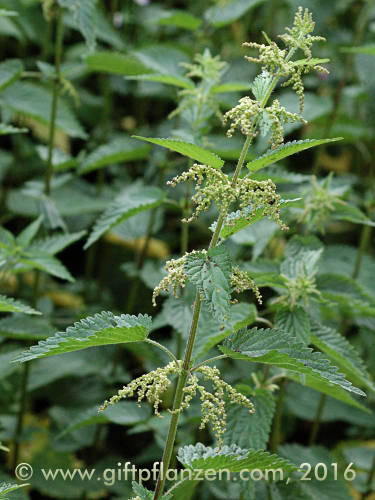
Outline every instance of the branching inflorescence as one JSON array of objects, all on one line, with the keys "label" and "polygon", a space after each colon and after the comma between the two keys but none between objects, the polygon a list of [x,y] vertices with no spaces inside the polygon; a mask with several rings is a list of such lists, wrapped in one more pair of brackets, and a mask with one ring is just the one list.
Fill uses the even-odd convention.
[{"label": "branching inflorescence", "polygon": [[[186,384],[183,390],[183,398],[180,407],[174,410],[167,410],[171,413],[180,413],[189,407],[192,399],[199,393],[200,395],[202,416],[200,429],[204,429],[208,423],[211,423],[220,449],[223,443],[223,435],[226,429],[226,401],[247,407],[250,413],[254,413],[254,406],[249,399],[220,378],[220,371],[215,367],[204,365],[196,369],[195,373],[190,373]],[[102,411],[124,398],[131,397],[137,394],[139,407],[144,398],[153,405],[155,415],[161,418],[159,408],[162,402],[162,395],[171,384],[170,376],[179,373],[182,368],[182,361],[172,362],[167,365],[150,372],[132,381],[114,396],[104,403],[100,410]],[[203,375],[203,380],[211,382],[213,387],[213,392],[208,391],[205,386],[200,384],[196,373]]]}]

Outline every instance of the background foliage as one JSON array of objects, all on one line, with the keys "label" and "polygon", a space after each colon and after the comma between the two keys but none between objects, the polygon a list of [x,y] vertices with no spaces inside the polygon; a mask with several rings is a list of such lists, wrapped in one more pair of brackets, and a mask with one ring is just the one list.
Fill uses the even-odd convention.
[{"label": "background foliage", "polygon": [[[180,299],[160,297],[156,311],[152,306],[152,291],[163,276],[166,259],[206,245],[215,211],[204,214],[187,229],[179,220],[190,214],[191,192],[180,185],[171,191],[164,183],[191,165],[180,153],[218,168],[222,157],[232,170],[242,147],[240,135],[227,139],[220,118],[248,91],[257,69],[243,59],[242,41],[262,41],[262,29],[272,38],[284,31],[299,4],[313,11],[317,32],[329,41],[318,45],[315,57],[330,59],[329,74],[307,75],[304,117],[310,123],[288,123],[286,141],[344,137],[312,149],[301,142],[256,159],[268,149],[267,138],[260,136],[246,159],[255,179],[273,179],[283,200],[294,200],[281,210],[290,230],[282,233],[273,221],[262,220],[241,230],[231,225],[223,228],[228,254],[253,276],[263,295],[263,306],[257,304],[251,291],[239,296],[240,302],[232,306],[231,322],[219,332],[208,311],[203,311],[193,358],[221,354],[215,346],[236,330],[249,325],[252,344],[246,336],[220,346],[221,352],[258,362],[242,363],[226,359],[217,363],[225,379],[250,397],[257,410],[250,418],[246,407],[230,408],[225,444],[276,452],[296,465],[337,462],[340,472],[336,482],[331,471],[325,481],[296,482],[292,485],[227,482],[188,483],[175,498],[260,498],[343,499],[373,497],[375,458],[374,384],[375,358],[373,346],[375,321],[374,178],[375,5],[373,1],[218,0],[214,2],[57,0],[58,6],[47,0],[0,0],[0,106],[1,112],[0,191],[0,440],[11,451],[1,451],[0,494],[15,498],[124,499],[132,496],[130,481],[106,486],[96,481],[45,481],[37,472],[40,467],[88,467],[100,470],[128,460],[144,468],[161,458],[169,419],[157,419],[145,403],[140,409],[134,401],[124,401],[98,415],[99,404],[133,378],[167,363],[167,357],[148,342],[116,345],[126,334],[139,341],[150,332],[181,359],[191,317],[191,289]],[[11,362],[30,345],[100,311],[114,311],[112,316],[95,316],[115,344],[18,364]],[[199,430],[199,402],[182,415],[177,446],[213,442],[210,430]],[[14,466],[19,462],[31,463],[35,472],[27,487],[7,493],[4,484],[14,482]],[[228,64],[220,66],[216,81],[210,72],[190,74],[195,55],[201,54],[202,67],[209,68],[210,53]],[[196,144],[193,149],[171,143],[169,150],[131,136],[168,137]],[[269,346],[262,345],[265,325],[292,332],[297,340],[293,347],[282,334],[268,337]],[[287,88],[280,92],[280,103],[298,113],[298,98]],[[122,314],[154,315],[152,326],[144,315],[141,326],[131,325]],[[309,355],[308,343],[323,353],[314,358],[317,373],[304,366]],[[329,359],[346,377],[337,376],[335,387],[324,359]],[[356,480],[344,482],[343,472],[351,462],[356,472]],[[187,448],[178,454],[184,466],[192,461]],[[165,394],[164,407],[171,406],[172,388]],[[93,325],[86,324],[74,334],[83,336]]]}]

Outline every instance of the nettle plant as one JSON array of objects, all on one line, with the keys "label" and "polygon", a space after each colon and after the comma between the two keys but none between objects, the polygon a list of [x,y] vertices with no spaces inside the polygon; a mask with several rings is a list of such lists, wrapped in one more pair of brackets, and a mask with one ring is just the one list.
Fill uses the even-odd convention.
[{"label": "nettle plant", "polygon": [[[103,312],[79,321],[65,331],[40,342],[18,357],[21,362],[101,345],[145,342],[163,350],[170,358],[170,362],[131,381],[101,405],[100,412],[124,398],[136,397],[139,404],[145,399],[152,405],[157,416],[162,417],[163,395],[174,386],[174,403],[168,410],[170,421],[159,477],[153,493],[137,483],[133,485],[134,493],[141,499],[178,498],[178,485],[172,483],[168,492],[164,493],[167,470],[171,464],[180,417],[196,397],[200,399],[201,418],[200,428],[211,427],[215,441],[210,447],[199,443],[180,448],[177,457],[186,469],[227,469],[234,474],[242,469],[254,470],[281,469],[289,475],[299,468],[287,459],[260,449],[239,448],[240,437],[233,432],[230,419],[234,408],[241,408],[250,427],[257,414],[257,406],[252,401],[255,393],[261,389],[264,398],[281,387],[287,377],[353,406],[362,407],[349,393],[364,396],[364,392],[350,382],[366,387],[370,384],[366,370],[348,343],[340,334],[320,324],[319,305],[338,298],[316,277],[317,265],[323,250],[318,240],[295,237],[288,243],[285,258],[278,270],[260,271],[255,264],[246,266],[234,261],[225,242],[232,235],[265,218],[275,221],[283,232],[289,230],[281,217],[281,208],[293,200],[282,200],[272,179],[258,180],[253,178],[258,171],[288,156],[338,139],[316,139],[284,143],[284,124],[305,121],[302,115],[304,100],[303,76],[314,70],[325,74],[324,60],[312,58],[312,43],[325,39],[312,35],[314,24],[311,13],[299,7],[292,26],[280,38],[283,48],[264,34],[265,44],[245,43],[246,47],[259,53],[245,58],[262,66],[250,87],[253,95],[241,98],[237,106],[225,113],[223,121],[228,124],[228,138],[238,129],[245,139],[234,173],[224,173],[224,161],[215,154],[199,145],[174,139],[138,138],[182,154],[197,162],[168,182],[171,187],[187,181],[196,185],[192,200],[195,209],[185,216],[182,223],[188,224],[215,205],[219,216],[210,227],[212,234],[208,247],[191,251],[166,263],[166,274],[154,290],[153,299],[154,306],[160,294],[173,294],[177,300],[187,302],[193,311],[183,359],[179,359],[165,346],[149,338],[154,323],[149,315],[115,315],[110,312]],[[166,196],[159,188],[145,187],[142,191],[115,199],[95,224],[86,246],[90,245],[111,228],[133,214],[158,206]],[[265,365],[264,371],[253,372],[251,392],[234,387],[223,380],[220,371],[215,365],[225,358]],[[270,303],[270,310],[275,313],[275,324],[257,315],[253,304],[237,304],[237,295],[247,290],[252,291],[259,305],[263,302],[259,288],[263,286],[274,287],[280,295]],[[280,80],[283,87],[291,86],[299,97],[300,114],[289,112],[272,94]],[[247,172],[243,172],[249,149],[258,134],[269,135],[270,149],[263,155],[247,163]],[[184,93],[178,113],[182,113],[203,95],[207,101],[207,93],[198,87]],[[207,53],[200,57],[211,61],[215,79],[223,64]],[[220,354],[207,360],[201,358],[219,342]],[[192,76],[202,77],[198,64],[189,68]],[[270,450],[276,452],[279,440],[275,431]],[[268,328],[247,327],[259,321],[267,324]],[[194,132],[199,130],[201,117],[198,116]],[[308,344],[315,344],[321,352],[313,351]],[[227,426],[231,438],[225,438]],[[212,333],[206,335],[207,324]]]}]

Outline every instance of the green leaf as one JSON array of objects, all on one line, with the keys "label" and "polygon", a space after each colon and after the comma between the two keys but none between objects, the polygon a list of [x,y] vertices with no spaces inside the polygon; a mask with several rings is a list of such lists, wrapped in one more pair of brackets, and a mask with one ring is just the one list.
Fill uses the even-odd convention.
[{"label": "green leaf", "polygon": [[29,129],[25,128],[18,128],[4,123],[0,123],[0,136],[3,135],[23,133],[27,133]]},{"label": "green leaf", "polygon": [[311,343],[313,344],[330,358],[332,362],[340,368],[352,382],[358,385],[363,386],[375,392],[375,386],[361,358],[353,346],[349,343],[347,339],[338,332],[324,325],[313,322],[310,335]]},{"label": "green leaf", "polygon": [[10,59],[5,61],[0,64],[0,91],[4,89],[8,86],[15,82],[21,75],[23,70],[23,66],[21,61],[17,59]]},{"label": "green leaf", "polygon": [[[342,394],[341,389],[365,396],[363,391],[353,386],[335,366],[331,365],[330,361],[319,352],[314,352],[287,332],[277,329],[253,329],[240,332],[228,338],[220,348],[223,353],[235,359],[239,359],[257,363],[264,363],[291,371],[304,377],[306,385],[314,384],[314,388],[318,385],[320,392],[325,392],[339,399]],[[353,399],[353,403],[358,404]]]},{"label": "green leaf", "polygon": [[91,407],[79,412],[72,420],[69,426],[66,428],[59,434],[58,439],[67,434],[84,427],[105,423],[115,423],[119,425],[129,426],[141,423],[150,417],[150,407],[145,406],[139,407],[137,403],[133,401],[122,401],[117,404],[108,408],[103,412],[99,412],[99,407],[97,406]]},{"label": "green leaf", "polygon": [[297,338],[298,341],[306,345],[309,344],[310,336],[310,320],[308,315],[306,311],[301,307],[296,307],[293,309],[283,308],[277,311],[275,320],[275,324],[276,328],[289,332],[292,336]]},{"label": "green leaf", "polygon": [[4,296],[5,295],[0,295],[0,312],[18,312],[28,314],[35,314],[39,315],[41,313],[21,302],[12,298]]},{"label": "green leaf", "polygon": [[361,224],[373,227],[375,227],[375,221],[371,221],[360,209],[355,206],[341,200],[337,200],[332,202],[333,208],[331,215],[331,218],[335,220],[345,220],[357,224]]},{"label": "green leaf", "polygon": [[[227,215],[226,220],[220,233],[220,238],[225,239],[248,227],[256,222],[260,221],[263,217],[264,208],[262,206],[256,210],[254,215],[248,216],[253,210],[251,205],[245,210],[245,214],[241,215],[242,210],[238,210]],[[295,199],[287,200],[281,200],[280,203],[282,205],[289,205],[295,202],[300,200],[300,197]],[[211,231],[214,231],[216,227],[216,221],[210,227]]]},{"label": "green leaf", "polygon": [[181,141],[180,140],[168,139],[148,138],[140,136],[132,136],[132,137],[155,144],[165,147],[171,150],[179,153],[203,164],[211,166],[220,170],[224,163],[225,162],[213,153],[204,149],[197,145]]},{"label": "green leaf", "polygon": [[[72,282],[74,281],[74,278],[61,262],[59,260],[48,253],[38,250],[27,250],[19,260],[20,264],[27,266],[25,268],[38,269],[58,278]],[[22,269],[21,268],[16,270],[21,273]]]},{"label": "green leaf", "polygon": [[138,75],[148,73],[150,70],[134,57],[114,52],[96,52],[86,57],[85,61],[89,69],[89,70],[107,73],[123,75]]},{"label": "green leaf", "polygon": [[125,190],[118,195],[108,208],[99,218],[95,224],[91,233],[84,247],[86,249],[96,241],[106,232],[130,217],[138,213],[158,206],[164,201],[165,193],[157,187],[149,186],[137,186],[136,189],[131,188]]},{"label": "green leaf", "polygon": [[[76,167],[78,164],[78,160],[58,148],[54,148],[52,155],[52,163],[54,170],[59,171],[67,170],[67,169]],[[48,156],[48,147],[40,145],[36,147],[36,149],[40,157],[43,161],[47,162]]]},{"label": "green leaf", "polygon": [[[133,491],[136,495],[135,499],[136,498],[142,500],[153,500],[154,496],[154,493],[135,481],[132,481],[132,487]],[[160,500],[172,500],[172,494],[165,494],[161,496],[159,496]]]},{"label": "green leaf", "polygon": [[184,270],[189,281],[195,285],[203,300],[212,314],[220,321],[225,321],[228,316],[230,308],[230,294],[231,290],[230,279],[231,271],[232,267],[230,257],[227,250],[223,246],[210,249],[207,253],[201,252],[194,252],[186,255]]},{"label": "green leaf", "polygon": [[264,2],[264,0],[230,0],[226,1],[224,5],[220,4],[211,7],[207,9],[204,15],[206,21],[218,28],[218,27],[222,27],[234,21],[239,18],[243,15],[249,10]]},{"label": "green leaf", "polygon": [[[257,310],[254,304],[239,303],[230,306],[229,315],[229,319],[223,324],[218,322],[218,320],[212,317],[204,307],[202,309],[199,320],[197,332],[193,352],[193,359],[201,358],[205,354],[213,347],[233,333],[255,322],[257,315]],[[186,326],[190,327],[191,319]]]},{"label": "green leaf", "polygon": [[152,18],[150,22],[153,24],[164,25],[169,25],[195,31],[201,26],[202,20],[186,11],[177,9],[173,9],[175,10],[163,11],[158,15]]},{"label": "green leaf", "polygon": [[267,151],[265,154],[247,164],[247,167],[252,173],[257,171],[281,160],[289,156],[297,153],[301,151],[315,147],[319,145],[337,141],[344,139],[341,137],[337,138],[329,139],[311,139],[296,141],[288,142],[276,149]]},{"label": "green leaf", "polygon": [[168,74],[151,73],[147,74],[137,75],[127,77],[128,80],[145,81],[156,82],[175,86],[187,89],[193,89],[194,85],[192,81],[182,76],[170,75]]},{"label": "green leaf", "polygon": [[29,245],[38,232],[41,225],[43,218],[39,216],[36,220],[31,223],[23,230],[19,234],[16,239],[16,244],[22,247],[25,247]]},{"label": "green leaf", "polygon": [[[353,498],[339,472],[336,478],[334,474],[334,470],[331,464],[336,462],[334,456],[327,450],[321,446],[306,447],[296,444],[287,444],[279,447],[278,452],[284,457],[299,466],[304,463],[311,465],[311,472],[306,475],[306,480],[297,481],[298,488],[301,488],[303,498],[307,500],[333,500],[350,500]],[[317,464],[326,464],[327,476],[323,481],[318,479],[315,475],[314,471]],[[286,493],[285,499],[297,498],[285,487]],[[302,471],[297,474],[300,478],[302,474],[306,474],[307,469],[306,464]]]},{"label": "green leaf", "polygon": [[211,469],[217,471],[225,468],[231,472],[239,472],[245,469],[249,471],[256,469],[263,471],[267,469],[282,469],[284,473],[290,472],[298,469],[288,461],[282,459],[276,455],[260,450],[259,451],[242,449],[235,445],[228,446],[224,445],[220,451],[211,447],[207,447],[200,443],[194,445],[190,445],[179,448],[177,458],[185,467],[196,470],[200,469],[204,471]]},{"label": "green leaf", "polygon": [[29,248],[30,251],[40,251],[48,253],[50,255],[54,255],[60,252],[69,246],[83,237],[86,233],[86,231],[80,231],[80,232],[61,234],[51,236],[41,239],[34,241]]},{"label": "green leaf", "polygon": [[7,500],[4,495],[12,492],[24,487],[29,486],[29,483],[24,484],[4,483],[0,483],[0,497],[4,498],[4,500]]},{"label": "green leaf", "polygon": [[72,11],[77,28],[81,33],[85,39],[89,50],[93,51],[95,49],[96,35],[96,6],[97,0],[58,0],[58,2],[62,7],[66,7]]},{"label": "green leaf", "polygon": [[274,396],[268,390],[261,388],[257,388],[254,395],[251,399],[255,406],[255,413],[250,416],[247,409],[243,407],[235,405],[231,405],[227,412],[227,420],[228,424],[227,429],[224,435],[224,444],[229,445],[236,444],[242,448],[263,449],[267,448],[268,439],[270,434],[272,421],[276,405]]},{"label": "green leaf", "polygon": [[248,91],[250,86],[248,82],[237,82],[233,81],[235,82],[227,82],[215,85],[211,87],[210,92],[210,93],[214,94],[230,92],[237,92]]},{"label": "green leaf", "polygon": [[340,48],[341,52],[349,53],[364,54],[371,55],[375,55],[375,44],[368,44],[370,45],[366,45],[357,47],[344,47]]},{"label": "green leaf", "polygon": [[30,341],[33,340],[39,340],[44,339],[51,335],[55,332],[55,327],[45,318],[40,316],[29,318],[26,322],[22,315],[15,314],[17,315],[10,315],[1,319],[0,320],[0,336],[13,339]]},{"label": "green leaf", "polygon": [[142,341],[146,339],[151,328],[152,320],[148,315],[143,315],[133,316],[125,314],[117,316],[110,312],[102,312],[75,323],[64,332],[58,332],[53,336],[44,341],[40,341],[37,345],[33,346],[14,360],[17,362],[23,362],[38,358],[80,350],[95,346],[113,344]]},{"label": "green leaf", "polygon": [[[18,82],[1,92],[1,99],[6,107],[18,114],[31,117],[45,125],[49,125],[52,100],[52,94],[44,88],[31,83]],[[75,137],[85,139],[87,135],[77,120],[70,107],[60,98],[58,102],[56,123],[57,127],[71,137]]]},{"label": "green leaf", "polygon": [[375,300],[360,284],[350,277],[331,273],[319,274],[316,280],[318,288],[324,298],[328,299],[334,303],[337,303],[347,311],[358,311],[363,314],[373,316],[375,316]]},{"label": "green leaf", "polygon": [[114,139],[107,144],[100,146],[88,155],[84,160],[79,169],[79,173],[82,174],[93,171],[108,165],[143,159],[147,158],[150,148],[149,146],[140,144],[139,142],[135,141],[128,137],[119,137]]}]

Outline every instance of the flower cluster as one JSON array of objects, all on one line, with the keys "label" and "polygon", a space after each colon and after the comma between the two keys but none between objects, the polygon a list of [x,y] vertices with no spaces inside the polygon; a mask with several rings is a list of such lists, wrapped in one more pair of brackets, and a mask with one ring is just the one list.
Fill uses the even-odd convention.
[{"label": "flower cluster", "polygon": [[226,429],[226,423],[225,396],[229,399],[230,403],[248,407],[250,413],[254,413],[254,407],[251,401],[245,396],[237,391],[230,385],[220,378],[220,371],[215,367],[210,367],[206,365],[200,367],[196,371],[202,374],[205,381],[211,381],[214,389],[213,393],[209,392],[204,386],[199,384],[198,378],[195,374],[191,374],[184,389],[184,396],[180,407],[173,412],[180,412],[189,406],[192,399],[196,396],[198,391],[200,395],[202,416],[200,429],[204,429],[208,423],[211,423],[220,449],[223,443],[223,435]]},{"label": "flower cluster", "polygon": [[181,219],[185,222],[190,222],[196,219],[201,212],[208,210],[212,202],[216,204],[219,211],[222,216],[226,216],[230,205],[235,202],[239,202],[240,210],[236,214],[236,218],[244,216],[248,218],[254,216],[257,210],[262,209],[263,216],[269,217],[277,223],[285,231],[287,228],[280,219],[280,197],[276,192],[276,187],[272,180],[262,181],[258,181],[248,178],[244,178],[234,186],[233,186],[229,177],[219,170],[206,165],[194,164],[189,170],[174,178],[167,183],[173,187],[179,183],[190,179],[196,182],[195,193],[192,197],[192,200],[195,205],[195,209],[192,215],[186,219]]},{"label": "flower cluster", "polygon": [[231,125],[227,132],[227,137],[232,137],[236,128],[240,128],[242,135],[256,135],[255,130],[256,119],[258,118],[260,127],[264,136],[271,128],[271,135],[270,142],[273,149],[277,148],[284,141],[284,135],[283,124],[288,122],[293,123],[297,121],[307,123],[299,114],[289,112],[281,105],[276,98],[270,106],[263,108],[259,101],[246,96],[240,99],[238,105],[226,112],[223,118],[224,125],[228,120],[231,121]]},{"label": "flower cluster", "polygon": [[262,296],[257,286],[254,281],[246,271],[240,270],[238,266],[232,266],[231,285],[235,293],[240,293],[246,290],[251,289],[255,295],[257,300],[260,305],[262,304]]},{"label": "flower cluster", "polygon": [[[199,384],[198,376],[190,372],[184,391],[182,403],[179,408],[172,410],[167,410],[171,413],[180,413],[189,406],[192,399],[199,391],[201,403],[202,417],[200,428],[204,429],[210,421],[219,444],[220,449],[223,442],[222,437],[226,429],[225,397],[229,398],[230,404],[237,404],[248,407],[250,413],[254,413],[254,406],[249,399],[220,378],[220,373],[217,367],[199,366],[196,371],[200,373],[205,381],[211,381],[214,389],[213,393],[209,392],[204,386]],[[103,411],[109,406],[114,404],[124,398],[131,397],[136,393],[138,397],[138,406],[145,399],[153,405],[155,415],[162,418],[159,409],[162,401],[161,396],[171,384],[169,377],[174,374],[180,374],[182,367],[182,361],[173,361],[164,367],[152,371],[134,380],[119,390],[117,395],[104,402],[98,411]]]},{"label": "flower cluster", "polygon": [[153,405],[155,414],[160,417],[159,408],[162,401],[161,396],[172,382],[167,378],[171,375],[180,373],[181,367],[181,362],[177,363],[173,361],[164,367],[154,370],[135,379],[118,391],[118,394],[105,401],[103,405],[99,409],[99,411],[104,411],[109,406],[119,401],[124,398],[131,397],[137,392],[138,398],[138,406],[140,406],[141,401],[146,398],[149,403]]},{"label": "flower cluster", "polygon": [[[328,73],[327,69],[319,64],[320,61],[312,58],[311,48],[314,42],[319,41],[326,41],[323,37],[309,35],[314,29],[315,24],[312,20],[312,16],[307,9],[300,7],[295,16],[294,23],[292,28],[286,28],[286,33],[280,36],[288,49],[289,56],[286,49],[282,49],[274,42],[267,39],[268,44],[261,44],[254,42],[246,42],[242,45],[255,49],[259,51],[258,57],[244,56],[251,62],[258,63],[262,65],[263,70],[267,70],[276,77],[283,77],[288,79],[281,85],[285,87],[291,85],[293,89],[299,97],[300,109],[300,113],[302,113],[304,104],[304,88],[302,80],[302,76],[313,70],[323,73]],[[298,61],[294,61],[290,60],[290,54],[299,48],[303,51],[306,58]]]},{"label": "flower cluster", "polygon": [[285,305],[291,309],[299,305],[306,308],[310,305],[310,301],[313,297],[317,298],[321,298],[321,293],[317,288],[316,284],[315,273],[308,275],[307,274],[303,266],[300,267],[298,275],[296,277],[292,278],[284,276],[284,278],[287,289],[281,296],[272,301],[275,303],[280,303]]},{"label": "flower cluster", "polygon": [[156,299],[162,291],[169,293],[172,286],[173,292],[177,299],[179,287],[184,288],[186,280],[186,275],[184,270],[185,260],[185,255],[177,259],[172,259],[166,262],[165,267],[168,274],[165,276],[155,288],[153,293],[152,300],[153,306],[156,306]]}]

